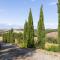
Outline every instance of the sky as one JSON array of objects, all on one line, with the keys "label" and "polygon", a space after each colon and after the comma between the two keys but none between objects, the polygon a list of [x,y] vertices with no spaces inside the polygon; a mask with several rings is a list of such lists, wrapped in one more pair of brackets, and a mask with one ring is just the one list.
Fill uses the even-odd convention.
[{"label": "sky", "polygon": [[33,18],[34,24],[34,28],[37,28],[37,26],[40,14],[40,10],[41,4],[43,5],[44,19],[45,28],[48,29],[49,28],[50,29],[51,28],[56,29],[58,26],[58,15],[57,11],[58,13],[57,8],[57,0],[0,0],[0,28],[12,27],[16,27],[17,28],[18,27],[23,28],[25,21],[28,20],[29,10],[31,7]]}]

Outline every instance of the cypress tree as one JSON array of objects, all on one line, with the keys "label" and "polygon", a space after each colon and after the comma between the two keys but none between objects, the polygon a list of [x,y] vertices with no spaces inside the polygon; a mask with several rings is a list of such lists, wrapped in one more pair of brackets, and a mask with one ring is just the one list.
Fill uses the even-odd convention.
[{"label": "cypress tree", "polygon": [[7,36],[7,42],[10,43],[10,31],[8,31]]},{"label": "cypress tree", "polygon": [[7,43],[7,34],[5,33],[3,33],[3,42]]},{"label": "cypress tree", "polygon": [[15,43],[14,32],[13,34],[13,29],[11,29],[9,33],[10,33],[10,43]]},{"label": "cypress tree", "polygon": [[27,33],[28,25],[27,20],[24,25],[24,38],[23,36],[24,40],[24,44],[26,48],[27,46]]},{"label": "cypress tree", "polygon": [[11,42],[9,40],[9,32],[5,32],[4,34],[3,32],[3,42],[7,43]]},{"label": "cypress tree", "polygon": [[59,50],[60,48],[60,0],[58,0],[58,38]]},{"label": "cypress tree", "polygon": [[4,32],[2,36],[3,38],[3,42],[5,42],[5,36]]},{"label": "cypress tree", "polygon": [[38,36],[38,48],[40,48],[44,49],[45,45],[45,33],[44,20],[43,11],[43,7],[41,5],[40,11],[40,15],[38,23],[37,34],[38,32],[37,36],[38,34],[37,38]]},{"label": "cypress tree", "polygon": [[33,19],[31,9],[30,10],[28,18],[28,34],[27,32],[28,36],[27,34],[28,38],[26,39],[28,39],[27,46],[29,48],[33,48],[34,46],[34,32]]}]

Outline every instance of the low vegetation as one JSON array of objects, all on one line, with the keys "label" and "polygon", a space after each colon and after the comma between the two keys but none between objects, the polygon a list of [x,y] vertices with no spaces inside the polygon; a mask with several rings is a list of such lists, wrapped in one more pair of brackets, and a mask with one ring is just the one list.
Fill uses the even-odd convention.
[{"label": "low vegetation", "polygon": [[59,51],[58,44],[50,43],[46,43],[45,45],[45,49],[49,51],[58,52]]},{"label": "low vegetation", "polygon": [[58,43],[58,39],[56,38],[51,37],[47,37],[46,40],[46,42],[51,43],[57,44]]}]

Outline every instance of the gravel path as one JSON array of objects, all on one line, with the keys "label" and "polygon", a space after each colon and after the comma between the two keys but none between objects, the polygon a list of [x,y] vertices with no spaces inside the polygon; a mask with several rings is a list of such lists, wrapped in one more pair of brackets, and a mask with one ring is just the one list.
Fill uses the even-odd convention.
[{"label": "gravel path", "polygon": [[15,45],[7,44],[3,44],[3,48],[4,49],[0,50],[0,60],[60,60],[60,53],[54,53],[45,51],[38,49],[31,49],[29,48],[25,49],[24,47],[24,49],[16,47]]}]

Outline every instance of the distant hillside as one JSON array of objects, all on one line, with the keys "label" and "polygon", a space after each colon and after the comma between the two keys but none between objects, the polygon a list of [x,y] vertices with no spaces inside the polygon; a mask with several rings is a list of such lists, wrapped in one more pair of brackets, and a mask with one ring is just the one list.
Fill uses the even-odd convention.
[{"label": "distant hillside", "polygon": [[47,37],[58,38],[58,32],[49,32],[51,33],[47,33],[46,36]]},{"label": "distant hillside", "polygon": [[[57,29],[46,29],[45,32],[46,30],[46,34],[52,32],[57,32]],[[35,29],[35,36],[37,36],[37,29]]]},{"label": "distant hillside", "polygon": [[[46,29],[46,33],[55,32],[57,32],[57,29]],[[16,33],[22,32],[25,30],[23,29],[14,29],[14,32],[18,32]],[[0,34],[1,34],[9,30],[10,29],[0,29]],[[35,36],[37,36],[37,29],[33,30],[35,31]]]},{"label": "distant hillside", "polygon": [[57,32],[57,29],[46,29],[46,33],[55,32]]}]

